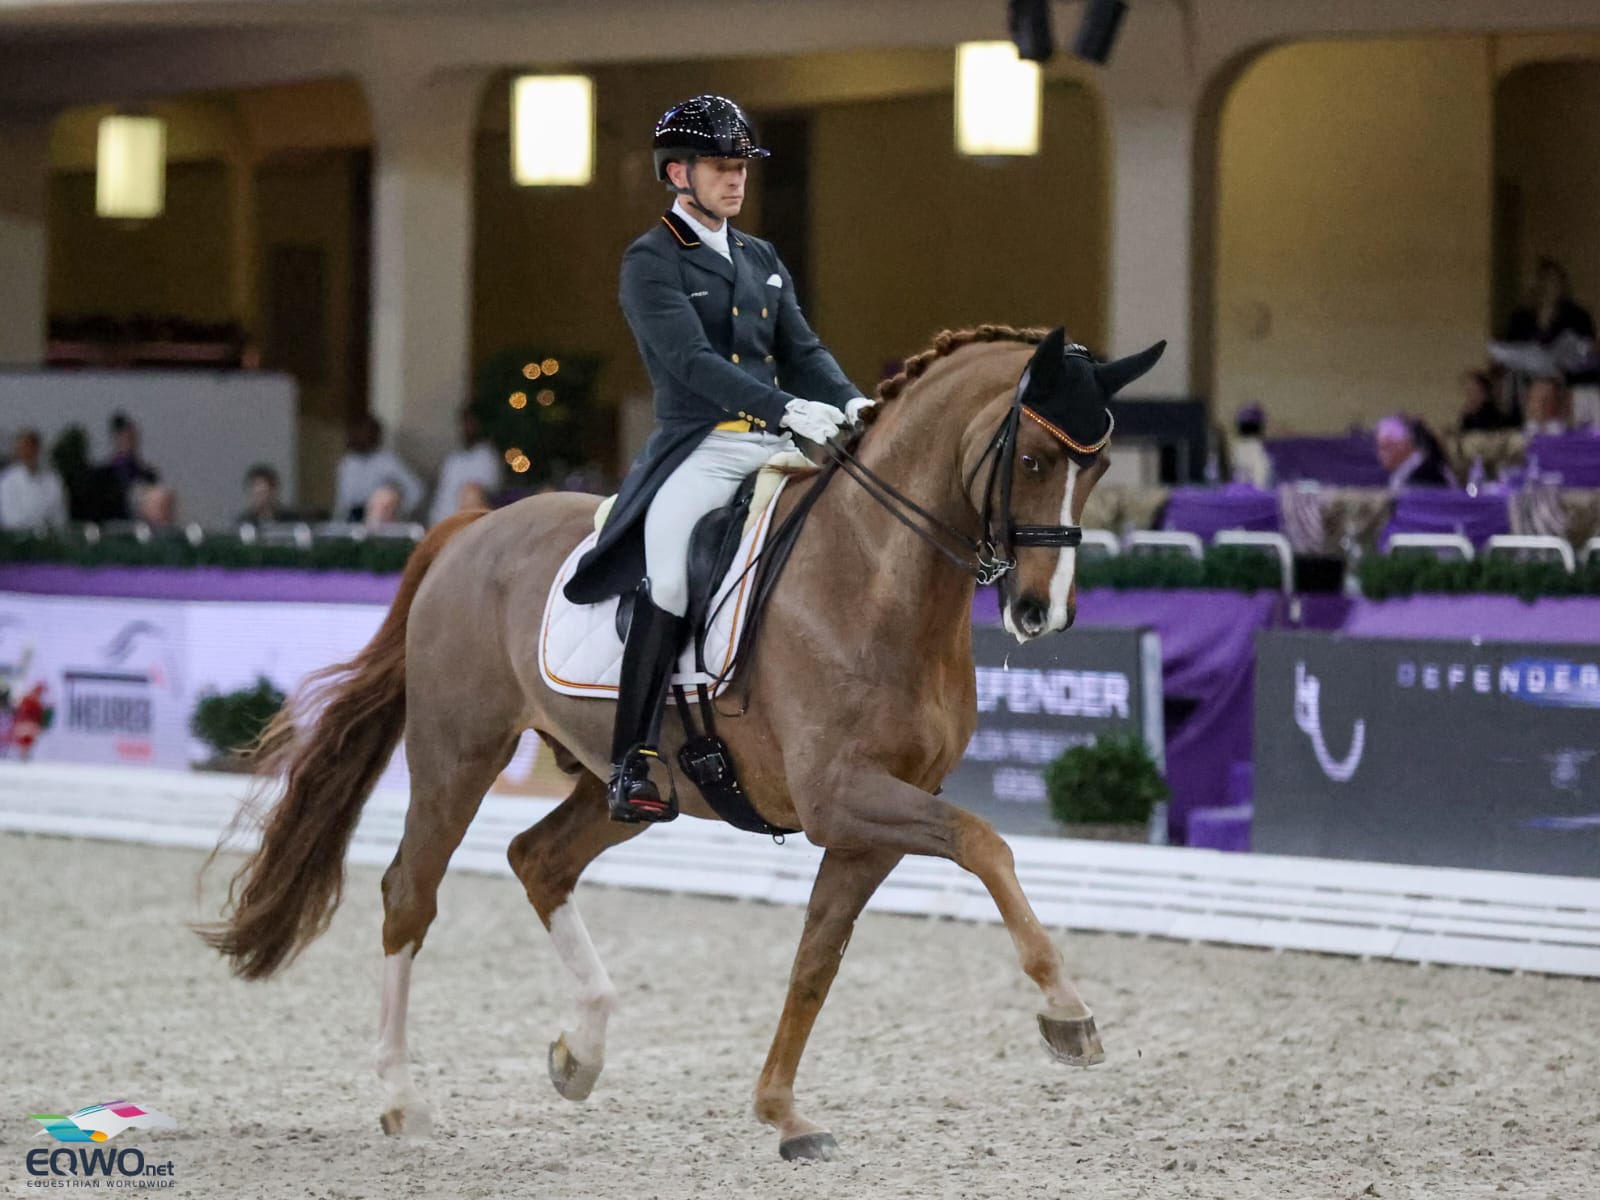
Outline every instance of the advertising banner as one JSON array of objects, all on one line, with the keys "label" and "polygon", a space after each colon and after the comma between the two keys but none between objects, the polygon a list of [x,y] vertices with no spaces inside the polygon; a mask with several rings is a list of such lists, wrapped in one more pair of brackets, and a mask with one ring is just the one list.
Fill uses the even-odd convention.
[{"label": "advertising banner", "polygon": [[1164,760],[1159,636],[1149,630],[1106,628],[1074,630],[1021,645],[1001,628],[973,629],[979,724],[962,760],[943,784],[946,798],[986,818],[1003,832],[1038,834],[1057,830],[1046,800],[1044,765],[1070,747],[1093,744],[1103,734],[1128,731],[1140,734],[1158,764]]},{"label": "advertising banner", "polygon": [[1263,632],[1257,640],[1254,849],[1261,852],[1573,875],[1600,875],[1600,645],[1365,639],[1295,632]]},{"label": "advertising banner", "polygon": [[[0,755],[46,762],[147,765],[181,769],[211,759],[215,751],[189,734],[189,718],[203,694],[250,688],[261,677],[290,694],[310,672],[353,657],[376,632],[386,609],[376,605],[273,602],[154,601],[0,593],[0,715]],[[1104,628],[1077,630],[1021,646],[999,628],[974,630],[979,725],[963,760],[945,783],[945,795],[1012,833],[1054,832],[1043,780],[1043,766],[1070,746],[1092,744],[1101,734],[1126,729],[1139,733],[1160,763],[1163,743],[1159,639],[1148,630]],[[536,737],[529,733],[494,790],[559,799],[570,787]],[[408,786],[403,753],[397,754],[378,784],[378,804],[401,801]]]}]

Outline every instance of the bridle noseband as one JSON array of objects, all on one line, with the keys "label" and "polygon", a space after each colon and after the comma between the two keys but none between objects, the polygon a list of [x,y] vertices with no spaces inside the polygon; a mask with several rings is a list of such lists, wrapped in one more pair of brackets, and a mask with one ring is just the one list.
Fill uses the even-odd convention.
[{"label": "bridle noseband", "polygon": [[[980,519],[980,535],[977,539],[918,505],[867,468],[851,451],[833,442],[824,444],[835,466],[851,475],[873,499],[958,568],[974,577],[980,586],[997,583],[1018,566],[1015,553],[1018,548],[1071,548],[1082,544],[1082,528],[1078,525],[1015,525],[1011,515],[1011,498],[1018,433],[1024,410],[1022,402],[1032,370],[1024,370],[1005,417],[965,482],[968,490],[987,460],[989,467]],[[1051,424],[1035,416],[1038,423],[1075,449],[1093,452],[1103,447],[1110,434],[1095,448],[1079,447]]]}]

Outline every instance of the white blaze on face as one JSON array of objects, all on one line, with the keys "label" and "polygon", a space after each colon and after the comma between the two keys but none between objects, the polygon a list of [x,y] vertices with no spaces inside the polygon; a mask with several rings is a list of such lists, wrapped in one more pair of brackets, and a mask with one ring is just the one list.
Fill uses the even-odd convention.
[{"label": "white blaze on face", "polygon": [[[1056,567],[1051,580],[1049,596],[1050,603],[1046,632],[1058,631],[1067,627],[1068,601],[1075,575],[1076,547],[1063,547],[1060,551]],[[1079,465],[1069,459],[1066,482],[1059,524],[1069,526],[1076,523],[1071,511]]]}]

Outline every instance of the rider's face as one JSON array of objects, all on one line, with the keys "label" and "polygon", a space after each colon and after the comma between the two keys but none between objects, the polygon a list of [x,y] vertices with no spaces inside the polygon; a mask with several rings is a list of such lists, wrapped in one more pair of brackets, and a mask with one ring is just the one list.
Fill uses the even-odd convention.
[{"label": "rider's face", "polygon": [[739,214],[744,200],[748,162],[743,159],[703,158],[693,164],[693,185],[701,203],[721,219],[728,219]]}]

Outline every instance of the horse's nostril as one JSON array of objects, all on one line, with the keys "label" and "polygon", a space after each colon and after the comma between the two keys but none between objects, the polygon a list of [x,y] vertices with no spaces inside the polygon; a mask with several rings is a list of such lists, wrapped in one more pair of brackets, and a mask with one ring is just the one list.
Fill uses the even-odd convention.
[{"label": "horse's nostril", "polygon": [[1047,609],[1043,603],[1032,597],[1024,597],[1017,603],[1017,611],[1018,619],[1025,629],[1032,631],[1043,627],[1047,617]]}]

